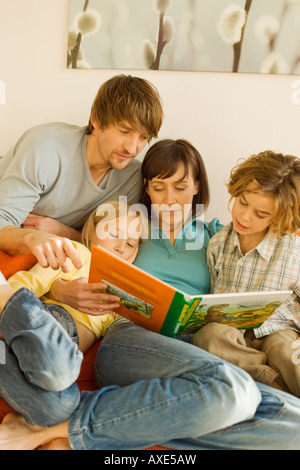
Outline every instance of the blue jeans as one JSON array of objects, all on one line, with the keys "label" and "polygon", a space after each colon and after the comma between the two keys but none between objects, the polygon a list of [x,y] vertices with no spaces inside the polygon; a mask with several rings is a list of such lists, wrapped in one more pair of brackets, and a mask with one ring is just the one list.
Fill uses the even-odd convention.
[{"label": "blue jeans", "polygon": [[79,406],[69,419],[69,438],[72,448],[78,450],[129,450],[146,448],[155,445],[161,445],[169,448],[190,450],[199,449],[300,449],[299,427],[300,419],[300,399],[255,382],[243,371],[192,345],[156,334],[124,321],[117,321],[110,326],[100,348],[96,361],[96,373],[99,384],[103,388],[98,391],[82,393]]},{"label": "blue jeans", "polygon": [[31,292],[24,288],[16,292],[6,304],[0,316],[0,332],[4,337],[6,347],[5,356],[5,364],[0,365],[0,394],[11,406],[22,414],[28,423],[38,425],[53,425],[66,420],[78,405],[80,394],[75,382],[79,374],[83,356],[78,349],[78,338],[76,326],[70,314],[60,306],[53,304],[44,304]]}]

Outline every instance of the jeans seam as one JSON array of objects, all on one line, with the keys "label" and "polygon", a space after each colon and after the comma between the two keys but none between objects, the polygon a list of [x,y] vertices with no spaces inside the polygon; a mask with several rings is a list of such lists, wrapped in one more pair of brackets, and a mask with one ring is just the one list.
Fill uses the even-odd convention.
[{"label": "jeans seam", "polygon": [[[127,346],[109,345],[109,349],[112,350],[111,349],[123,351],[128,351],[136,353],[148,353],[154,356],[156,356],[164,358],[172,359],[182,364],[184,363],[196,365],[197,361],[181,359],[182,358],[176,355],[175,357],[173,354],[167,355],[169,354],[162,354],[159,349],[147,348],[146,347],[140,348],[132,346]],[[103,345],[103,342],[100,346],[99,351],[103,351],[105,347],[105,342]],[[210,361],[206,360],[206,366],[209,362],[210,366],[214,367],[214,363]]]},{"label": "jeans seam", "polygon": [[30,425],[34,425],[34,422],[30,414],[23,408],[16,403],[11,397],[9,393],[7,393],[7,390],[6,390],[1,387],[0,388],[0,392],[1,390],[0,396],[4,399],[13,407],[15,411],[19,411],[25,418],[26,416],[26,420]]},{"label": "jeans seam", "polygon": [[107,420],[102,423],[97,424],[97,423],[93,424],[93,428],[98,430],[107,426],[111,425],[115,425],[122,422],[127,421],[137,416],[140,417],[145,414],[150,412],[156,411],[162,408],[168,406],[166,407],[172,406],[172,403],[176,401],[183,401],[187,398],[190,399],[198,393],[196,390],[194,391],[188,392],[183,395],[180,395],[180,397],[175,397],[169,398],[158,403],[152,404],[139,409],[121,416],[113,418]]}]

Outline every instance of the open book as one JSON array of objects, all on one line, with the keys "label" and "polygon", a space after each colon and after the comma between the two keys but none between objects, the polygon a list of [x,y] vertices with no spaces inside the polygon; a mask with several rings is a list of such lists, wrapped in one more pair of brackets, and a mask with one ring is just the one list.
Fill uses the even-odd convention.
[{"label": "open book", "polygon": [[239,329],[251,329],[259,327],[281,304],[291,296],[292,291],[278,291],[203,295],[191,296],[177,290],[171,286],[137,267],[130,264],[109,252],[99,247],[93,246],[89,278],[89,282],[101,282],[108,285],[106,292],[121,297],[120,306],[116,312],[122,316],[145,328],[167,336],[174,337],[179,334],[193,333],[209,322],[223,323]]}]

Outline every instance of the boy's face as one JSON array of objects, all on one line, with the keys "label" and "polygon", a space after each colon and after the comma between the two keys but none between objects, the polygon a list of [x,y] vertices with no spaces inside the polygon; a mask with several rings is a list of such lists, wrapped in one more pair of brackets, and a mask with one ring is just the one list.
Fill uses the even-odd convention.
[{"label": "boy's face", "polygon": [[105,219],[98,223],[91,239],[91,245],[97,245],[113,253],[128,262],[132,263],[136,257],[141,236],[141,225],[138,217],[134,216],[123,215],[118,218],[114,218],[106,221]]},{"label": "boy's face", "polygon": [[247,236],[256,235],[262,239],[267,233],[271,218],[275,213],[275,202],[274,197],[254,192],[246,192],[249,191],[253,191],[257,188],[255,183],[249,184],[244,193],[235,199],[232,209],[232,219],[234,228],[239,235]]},{"label": "boy's face", "polygon": [[93,135],[89,137],[89,142],[91,146],[91,150],[88,156],[92,158],[91,164],[102,166],[104,170],[112,168],[116,170],[121,170],[127,167],[131,162],[144,148],[151,138],[144,130],[136,129],[129,123],[125,122],[113,125],[105,129],[101,129],[97,123],[93,121],[94,128]]}]

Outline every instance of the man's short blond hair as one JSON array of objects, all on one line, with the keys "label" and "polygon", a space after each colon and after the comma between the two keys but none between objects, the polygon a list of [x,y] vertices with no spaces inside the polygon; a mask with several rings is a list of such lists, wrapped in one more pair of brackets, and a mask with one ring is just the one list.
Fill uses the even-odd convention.
[{"label": "man's short blond hair", "polygon": [[124,122],[128,122],[137,130],[147,133],[149,140],[157,136],[162,124],[163,118],[163,111],[161,98],[156,88],[148,81],[142,78],[123,75],[117,75],[104,83],[100,88],[93,103],[87,133],[92,134],[94,127],[92,121],[95,119],[102,130],[114,125]]}]

